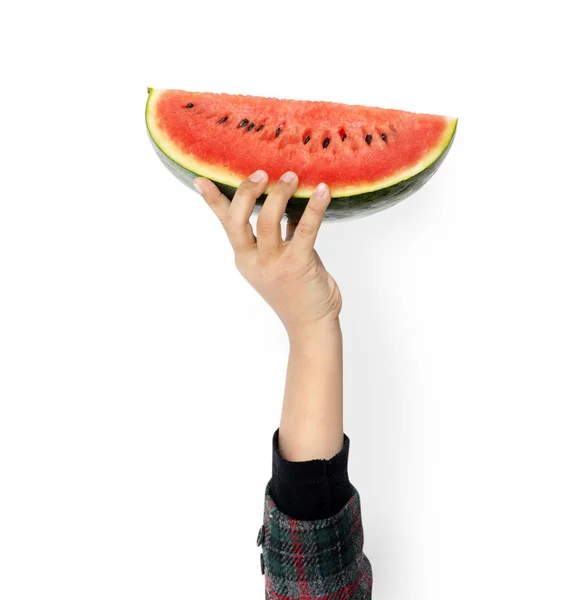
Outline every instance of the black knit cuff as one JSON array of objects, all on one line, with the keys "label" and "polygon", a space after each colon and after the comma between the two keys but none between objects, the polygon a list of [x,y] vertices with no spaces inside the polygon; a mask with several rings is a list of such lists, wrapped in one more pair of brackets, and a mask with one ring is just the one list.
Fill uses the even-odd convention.
[{"label": "black knit cuff", "polygon": [[302,462],[293,462],[285,460],[279,452],[279,430],[275,431],[273,438],[272,478],[269,484],[269,488],[272,498],[280,511],[293,519],[304,520],[316,520],[334,516],[342,509],[352,496],[353,490],[348,477],[349,438],[345,435],[342,450],[330,460],[313,460]]}]

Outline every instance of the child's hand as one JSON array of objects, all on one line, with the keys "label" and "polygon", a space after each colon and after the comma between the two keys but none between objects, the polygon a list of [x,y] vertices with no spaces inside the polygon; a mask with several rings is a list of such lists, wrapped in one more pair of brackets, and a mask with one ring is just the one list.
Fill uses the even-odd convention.
[{"label": "child's hand", "polygon": [[256,200],[264,191],[268,183],[267,173],[259,170],[241,183],[231,203],[210,180],[196,177],[195,185],[221,222],[234,249],[236,266],[241,273],[275,311],[283,323],[290,337],[297,337],[311,331],[315,326],[336,324],[342,305],[341,294],[333,278],[329,275],[313,247],[326,209],[330,202],[330,193],[326,184],[320,184],[313,194],[298,224],[287,224],[286,240],[282,240],[281,223],[287,203],[297,188],[299,178],[293,173],[286,173],[273,187],[260,212],[257,223],[257,240],[254,235],[250,219]]}]

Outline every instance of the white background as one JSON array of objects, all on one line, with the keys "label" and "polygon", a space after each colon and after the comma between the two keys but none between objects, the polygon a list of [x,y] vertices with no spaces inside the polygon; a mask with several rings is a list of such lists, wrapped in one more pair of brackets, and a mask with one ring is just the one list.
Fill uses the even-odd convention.
[{"label": "white background", "polygon": [[317,249],[343,291],[346,370],[346,430],[352,439],[351,476],[363,497],[366,549],[375,569],[375,600],[584,599],[584,447],[583,122],[581,22],[568,2],[464,1],[341,4],[337,2],[55,2],[3,5],[0,15],[1,76],[0,115],[0,599],[5,600],[263,598],[263,585],[255,539],[262,517],[263,490],[270,474],[270,439],[278,423],[287,355],[286,338],[276,318],[236,272],[226,238],[202,199],[174,179],[158,161],[147,139],[143,116],[147,86],[341,101],[459,116],[459,131],[450,155],[434,179],[417,195],[378,216],[324,226]]}]

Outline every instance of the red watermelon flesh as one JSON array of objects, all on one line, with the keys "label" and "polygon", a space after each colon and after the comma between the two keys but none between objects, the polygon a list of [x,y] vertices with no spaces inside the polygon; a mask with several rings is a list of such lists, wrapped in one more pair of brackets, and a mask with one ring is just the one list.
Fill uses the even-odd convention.
[{"label": "red watermelon flesh", "polygon": [[[258,169],[265,169],[272,183],[288,170],[296,172],[300,180],[296,197],[308,197],[319,182],[324,181],[330,186],[333,197],[365,198],[368,193],[384,190],[393,197],[396,184],[418,181],[419,187],[442,160],[454,137],[457,120],[447,117],[387,109],[327,102],[288,100],[237,95],[150,89],[146,116],[149,133],[163,160],[182,179],[202,175],[226,186],[236,188],[242,180]],[[426,171],[427,177],[414,179]]]}]

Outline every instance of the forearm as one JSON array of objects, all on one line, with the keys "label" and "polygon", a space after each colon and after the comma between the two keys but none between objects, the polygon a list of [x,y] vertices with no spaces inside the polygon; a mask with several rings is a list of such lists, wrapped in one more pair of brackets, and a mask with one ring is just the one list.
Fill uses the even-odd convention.
[{"label": "forearm", "polygon": [[282,457],[289,461],[307,461],[317,459],[330,459],[343,449],[343,371],[342,336],[339,320],[314,325],[301,332],[290,332],[290,350],[286,382],[279,434],[279,449]]},{"label": "forearm", "polygon": [[290,354],[280,429],[273,437],[273,474],[265,493],[264,520],[256,543],[262,547],[261,564],[266,584],[266,596],[295,599],[312,597],[343,598],[347,600],[371,600],[371,568],[363,552],[363,531],[358,493],[349,482],[347,468],[349,441],[343,434],[343,384],[342,339],[338,317],[343,301],[337,285],[314,250],[315,240],[331,197],[327,185],[319,184],[309,201],[298,225],[288,222],[286,240],[281,239],[281,223],[287,204],[299,184],[294,173],[285,173],[269,192],[258,217],[257,237],[249,221],[256,201],[266,190],[268,179],[266,172],[258,171],[241,184],[231,201],[210,181],[198,177],[194,183],[223,224],[235,251],[237,268],[275,311],[289,332]]}]

